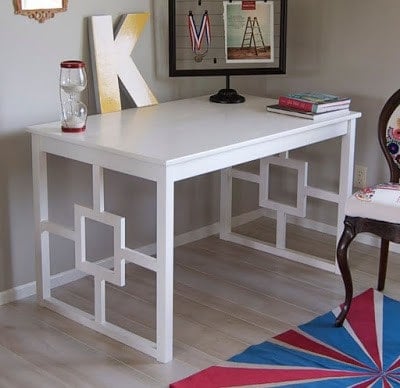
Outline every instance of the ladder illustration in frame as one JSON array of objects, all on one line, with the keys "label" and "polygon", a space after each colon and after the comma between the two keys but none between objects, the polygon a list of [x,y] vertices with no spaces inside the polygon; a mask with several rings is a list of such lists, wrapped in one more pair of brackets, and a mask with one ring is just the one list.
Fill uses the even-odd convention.
[{"label": "ladder illustration in frame", "polygon": [[247,48],[249,49],[254,46],[255,52],[257,56],[260,51],[267,52],[267,48],[265,45],[262,34],[261,29],[258,22],[257,17],[251,18],[250,15],[247,19],[246,25],[243,37],[241,48]]}]

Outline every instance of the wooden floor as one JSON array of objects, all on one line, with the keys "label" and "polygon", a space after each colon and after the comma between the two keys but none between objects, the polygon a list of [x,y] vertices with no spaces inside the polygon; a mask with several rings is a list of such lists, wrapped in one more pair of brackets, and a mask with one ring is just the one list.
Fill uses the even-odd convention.
[{"label": "wooden floor", "polygon": [[[174,344],[174,360],[167,364],[159,364],[151,358],[124,345],[83,327],[46,309],[37,306],[34,297],[0,307],[0,387],[166,387],[170,383],[227,358],[245,349],[248,345],[259,343],[291,327],[305,322],[337,306],[343,301],[344,291],[340,276],[219,240],[217,237],[210,237],[175,249]],[[107,288],[107,299],[113,306],[107,313],[107,319],[154,340],[155,310],[154,275],[148,271],[129,265],[127,269],[127,286],[123,288],[111,286]],[[356,294],[375,286],[378,249],[354,243],[351,252],[351,262]],[[328,257],[333,255],[334,246],[333,237],[291,226],[287,232],[292,246]],[[84,278],[54,291],[52,295],[92,313],[93,286],[91,278]],[[400,255],[390,254],[388,276],[385,294],[400,300]],[[257,237],[270,235],[271,225],[265,219],[261,219],[237,229],[241,232]]]}]

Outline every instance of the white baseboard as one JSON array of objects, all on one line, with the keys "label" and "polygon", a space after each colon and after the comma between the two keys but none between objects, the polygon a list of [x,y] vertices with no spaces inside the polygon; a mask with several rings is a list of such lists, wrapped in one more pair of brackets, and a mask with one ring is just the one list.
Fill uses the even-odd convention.
[{"label": "white baseboard", "polygon": [[[0,306],[9,303],[26,298],[32,296],[36,294],[36,283],[35,281],[1,292],[0,293]],[[79,279],[85,276],[82,272],[74,269],[51,276],[51,286],[52,288],[60,286],[66,284]]]},{"label": "white baseboard", "polygon": [[26,298],[27,297],[34,295],[36,292],[36,282],[32,282],[1,292],[0,293],[0,306],[9,303]]},{"label": "white baseboard", "polygon": [[[1,292],[0,293],[0,306],[9,303],[29,297],[36,294],[36,283],[35,281]],[[215,223],[180,235],[175,237],[174,245],[179,246],[205,238],[219,232],[219,224]],[[288,223],[294,224],[309,229],[332,235],[336,235],[336,227],[308,219],[304,219],[288,216]],[[275,218],[275,212],[264,209],[258,209],[232,218],[232,226],[238,226],[250,222],[262,216],[266,216],[271,218]],[[74,269],[51,276],[51,285],[52,288],[67,284],[87,275]],[[368,234],[358,235],[356,241],[363,243],[367,245],[380,247],[380,239]],[[141,252],[150,255],[156,254],[156,244],[150,244],[136,249]],[[390,251],[400,254],[400,244],[390,244]],[[102,259],[102,265],[112,267],[113,263],[113,258]]]},{"label": "white baseboard", "polygon": [[[309,219],[296,217],[289,215],[287,217],[287,223],[292,224],[308,229],[314,230],[323,233],[331,235],[336,235],[336,227],[323,223]],[[276,219],[276,212],[272,210],[268,209],[258,209],[259,217],[264,216],[269,218]]]}]

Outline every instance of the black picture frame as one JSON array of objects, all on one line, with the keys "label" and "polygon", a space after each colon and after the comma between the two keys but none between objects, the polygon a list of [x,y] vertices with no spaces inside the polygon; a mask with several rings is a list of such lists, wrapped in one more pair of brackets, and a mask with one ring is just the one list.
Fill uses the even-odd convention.
[{"label": "black picture frame", "polygon": [[[213,68],[211,65],[207,68],[198,69],[184,68],[177,68],[177,4],[180,0],[169,0],[168,10],[169,14],[169,77],[202,76],[214,76],[249,75],[272,74],[286,74],[286,46],[287,24],[287,0],[263,0],[266,1],[272,1],[277,4],[279,3],[279,17],[277,30],[278,36],[277,40],[279,43],[279,58],[276,65],[270,66],[259,64],[256,67],[247,65],[246,63],[232,65],[226,64],[226,67]],[[203,0],[193,0],[193,2],[200,6]],[[241,0],[229,0],[230,3],[241,2]],[[214,3],[220,2],[223,8],[223,0],[214,1]]]}]

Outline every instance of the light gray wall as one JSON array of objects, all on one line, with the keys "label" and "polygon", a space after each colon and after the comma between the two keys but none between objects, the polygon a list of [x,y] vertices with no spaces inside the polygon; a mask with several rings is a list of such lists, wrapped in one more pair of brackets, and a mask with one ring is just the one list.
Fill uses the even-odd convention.
[{"label": "light gray wall", "polygon": [[[59,62],[64,59],[81,58],[88,62],[87,16],[111,13],[115,19],[123,13],[150,11],[153,15],[134,51],[135,61],[160,101],[213,92],[224,86],[223,77],[168,79],[167,0],[88,0],[84,1],[70,0],[68,11],[43,24],[13,14],[12,0],[0,1],[0,50],[1,54],[0,69],[0,291],[8,289],[34,280],[34,262],[30,141],[23,129],[26,125],[55,120],[59,117],[58,84]],[[400,52],[398,48],[400,2],[396,0],[289,0],[287,74],[280,76],[232,77],[232,86],[243,92],[250,92],[263,96],[274,96],[294,90],[319,90],[351,96],[353,100],[352,108],[363,112],[363,117],[358,124],[356,162],[368,167],[368,182],[387,178],[386,166],[379,152],[375,134],[378,114],[386,98],[398,88]],[[128,242],[132,246],[154,241],[154,188],[151,184],[107,171],[106,178],[107,192],[106,208],[116,213],[127,214]],[[71,203],[75,202],[91,206],[90,169],[84,165],[51,156],[49,160],[50,196],[51,200],[50,215],[52,219],[70,225],[72,221]],[[218,180],[215,174],[179,183],[176,188],[176,201],[180,211],[176,213],[176,231],[180,233],[216,221],[218,209]],[[310,182],[327,187],[335,187],[338,158],[337,143],[333,142],[325,146],[294,152],[297,157],[310,157],[312,162]],[[54,256],[53,272],[72,268],[72,243],[53,238],[51,246]],[[108,230],[94,228],[90,237],[94,256],[99,257],[109,254]],[[309,212],[310,217],[334,224],[333,209],[320,203],[313,203]],[[242,198],[249,191],[252,199],[256,197],[253,190],[242,189],[241,207],[249,209],[255,206]],[[90,83],[85,98],[92,114],[94,105],[93,89]],[[134,207],[135,199],[143,205]]]},{"label": "light gray wall", "polygon": [[[152,16],[134,50],[135,63],[159,100],[163,101],[203,94],[215,90],[215,79],[169,79],[168,74],[168,35],[167,0],[86,0],[69,0],[69,10],[42,24],[14,14],[13,0],[0,1],[0,50],[1,54],[0,69],[0,291],[8,289],[34,280],[34,251],[30,138],[24,131],[24,126],[59,119],[59,92],[58,88],[59,64],[64,59],[82,59],[89,63],[87,16],[106,14],[112,15],[115,22],[123,13],[150,12]],[[127,215],[128,240],[126,245],[133,247],[139,244],[152,242],[154,238],[155,207],[153,202],[155,191],[151,184],[113,173],[106,172],[106,206],[108,210]],[[49,157],[49,173],[50,219],[72,227],[72,203],[76,202],[86,206],[91,206],[91,172],[88,166],[54,157]],[[182,211],[176,214],[176,231],[181,232],[216,221],[218,204],[204,193],[215,193],[219,186],[214,176],[198,177],[190,182],[181,182],[176,188],[177,200]],[[51,238],[51,248],[53,256],[52,273],[72,268],[73,244],[60,238]],[[96,257],[107,257],[110,253],[109,230],[91,226],[89,230],[89,253]],[[88,104],[90,113],[94,113],[95,106],[92,83],[90,82],[83,100]],[[194,197],[199,199],[193,207],[190,202]],[[141,206],[132,206],[136,199]]]},{"label": "light gray wall", "polygon": [[[400,87],[400,74],[398,64],[400,60],[397,39],[400,33],[400,26],[397,19],[400,12],[400,2],[396,0],[375,1],[371,0],[289,0],[287,59],[287,74],[277,76],[243,78],[236,83],[257,95],[276,97],[282,94],[294,91],[322,91],[352,97],[352,110],[362,111],[363,115],[357,124],[355,163],[368,167],[367,184],[388,179],[388,168],[380,151],[376,134],[379,113],[386,99]],[[333,141],[313,148],[312,154],[308,149],[292,153],[300,159],[306,155],[312,159],[309,179],[311,184],[332,188],[337,187],[337,174],[339,155],[335,151],[337,142]],[[334,224],[335,220],[332,206],[322,209],[320,202],[308,209],[308,217]]]}]

